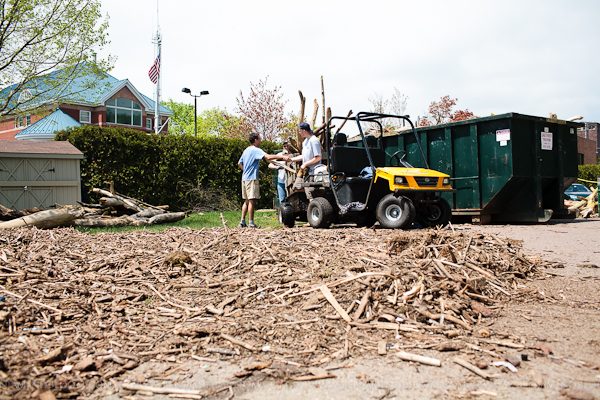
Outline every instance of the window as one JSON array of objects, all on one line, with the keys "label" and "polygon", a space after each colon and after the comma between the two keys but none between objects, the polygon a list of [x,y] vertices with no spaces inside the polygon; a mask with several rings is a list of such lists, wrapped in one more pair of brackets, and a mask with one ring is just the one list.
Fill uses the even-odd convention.
[{"label": "window", "polygon": [[31,116],[27,116],[25,117],[15,117],[15,121],[14,124],[15,128],[17,128],[26,127],[31,125]]},{"label": "window", "polygon": [[91,123],[91,112],[89,111],[80,110],[79,122],[88,124]]},{"label": "window", "polygon": [[142,126],[142,117],[141,106],[134,101],[124,98],[110,99],[106,104],[106,119],[108,123],[114,123],[124,125]]},{"label": "window", "polygon": [[146,129],[151,130],[152,130],[152,119],[150,118],[146,118]]}]

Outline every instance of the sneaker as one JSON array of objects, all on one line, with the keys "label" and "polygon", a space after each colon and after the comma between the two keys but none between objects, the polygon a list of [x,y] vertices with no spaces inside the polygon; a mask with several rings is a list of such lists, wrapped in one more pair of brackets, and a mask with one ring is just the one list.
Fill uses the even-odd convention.
[{"label": "sneaker", "polygon": [[245,220],[243,220],[239,223],[238,227],[241,228],[246,228],[247,226]]},{"label": "sneaker", "polygon": [[253,228],[259,228],[255,223],[251,221],[250,223],[249,221],[248,227]]}]

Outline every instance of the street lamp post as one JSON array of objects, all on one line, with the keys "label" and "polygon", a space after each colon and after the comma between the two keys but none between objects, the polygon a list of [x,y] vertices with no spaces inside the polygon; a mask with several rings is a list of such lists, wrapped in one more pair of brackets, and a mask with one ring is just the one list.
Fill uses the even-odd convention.
[{"label": "street lamp post", "polygon": [[194,95],[192,94],[190,89],[188,88],[183,88],[182,91],[183,93],[187,93],[194,97],[194,122],[195,130],[194,128],[195,136],[196,138],[197,136],[197,98],[202,96],[203,95],[207,95],[210,93],[207,91],[202,91],[201,90],[200,95]]}]

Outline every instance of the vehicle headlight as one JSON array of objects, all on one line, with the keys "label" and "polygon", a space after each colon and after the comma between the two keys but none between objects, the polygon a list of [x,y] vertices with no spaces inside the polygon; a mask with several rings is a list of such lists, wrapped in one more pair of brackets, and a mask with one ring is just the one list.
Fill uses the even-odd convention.
[{"label": "vehicle headlight", "polygon": [[395,176],[394,179],[394,183],[400,185],[405,184],[406,181],[405,181],[404,177],[400,176]]},{"label": "vehicle headlight", "polygon": [[443,180],[443,185],[450,185],[450,179],[449,177],[445,177]]}]

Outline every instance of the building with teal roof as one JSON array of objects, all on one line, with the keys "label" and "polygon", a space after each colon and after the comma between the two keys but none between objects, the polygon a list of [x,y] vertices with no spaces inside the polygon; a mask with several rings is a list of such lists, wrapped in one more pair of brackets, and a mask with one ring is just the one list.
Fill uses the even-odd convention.
[{"label": "building with teal roof", "polygon": [[[37,140],[52,140],[54,132],[70,127],[85,124],[108,127],[124,127],[143,131],[152,134],[155,130],[154,123],[155,101],[139,92],[128,79],[120,80],[106,73],[86,69],[86,74],[72,79],[68,85],[52,87],[53,74],[58,74],[63,71],[57,71],[36,80],[32,86],[12,95],[15,101],[19,100],[21,112],[17,115],[7,116],[0,122],[0,139]],[[168,119],[174,113],[163,106],[159,106],[161,121],[161,134],[168,134]],[[6,96],[12,91],[10,86],[0,91],[0,96]]]}]

